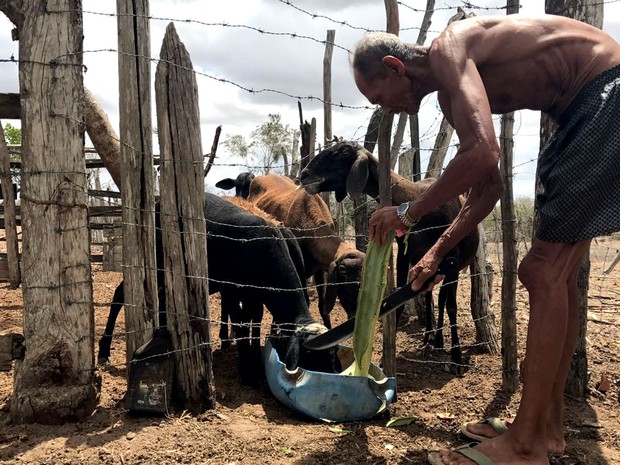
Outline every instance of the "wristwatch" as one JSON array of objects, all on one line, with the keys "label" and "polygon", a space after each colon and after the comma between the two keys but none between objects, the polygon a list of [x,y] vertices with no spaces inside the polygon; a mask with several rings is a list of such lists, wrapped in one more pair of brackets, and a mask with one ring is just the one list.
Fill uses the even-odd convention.
[{"label": "wristwatch", "polygon": [[418,221],[411,218],[408,213],[409,206],[409,202],[401,203],[397,208],[397,215],[399,219],[406,227],[410,228],[414,226]]}]

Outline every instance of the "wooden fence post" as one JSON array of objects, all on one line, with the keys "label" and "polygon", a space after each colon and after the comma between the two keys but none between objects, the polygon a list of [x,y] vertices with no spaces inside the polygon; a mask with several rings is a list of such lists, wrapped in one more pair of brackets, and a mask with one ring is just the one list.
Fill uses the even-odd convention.
[{"label": "wooden fence post", "polygon": [[155,87],[156,93],[158,132],[162,160],[161,179],[161,220],[164,251],[165,288],[168,328],[172,337],[178,386],[177,392],[180,396],[185,408],[195,413],[215,406],[215,391],[212,370],[208,281],[206,237],[206,228],[204,216],[204,187],[197,83],[189,55],[179,38],[172,23],[167,28],[160,55],[161,60],[157,67]]},{"label": "wooden fence post", "polygon": [[[391,180],[390,145],[393,117],[384,114],[380,125],[378,137],[379,181],[380,207],[391,206]],[[395,311],[383,318],[383,368],[386,376],[396,376],[396,334],[397,324]],[[399,24],[398,5],[396,0],[384,0],[386,9],[387,23],[386,30],[390,33],[399,34]],[[392,253],[389,267],[386,294],[394,290],[393,259]]]},{"label": "wooden fence post", "polygon": [[[580,310],[580,329],[579,338],[564,392],[576,397],[583,397],[587,394],[588,376],[587,345],[586,337],[587,325],[588,295],[588,287],[590,274],[590,258],[589,253],[580,268],[578,278]],[[579,2],[569,2],[565,0],[545,0],[545,13],[561,15],[582,21],[600,29],[603,27],[604,3],[597,0],[586,0]],[[546,132],[548,137],[550,126],[549,119],[545,114],[541,119],[541,125],[548,126],[541,133]],[[541,135],[541,149],[543,146],[543,139]]]},{"label": "wooden fence post", "polygon": [[38,423],[55,424],[86,419],[93,413],[99,399],[100,381],[94,366],[94,326],[89,242],[86,170],[83,153],[84,128],[82,121],[83,82],[82,73],[82,48],[83,28],[80,2],[76,0],[56,1],[53,12],[49,12],[47,3],[36,0],[23,0],[22,5],[23,22],[20,29],[19,56],[19,72],[23,137],[21,188],[21,207],[23,234],[22,266],[24,313],[24,333],[27,348],[23,360],[16,363],[14,389],[10,412],[12,420],[17,423]]},{"label": "wooden fence post", "polygon": [[135,351],[152,337],[158,305],[156,275],[154,201],[154,187],[151,114],[149,12],[148,0],[117,0],[118,22],[119,90],[121,173],[123,236],[124,284],[127,357],[127,364],[131,362]]}]

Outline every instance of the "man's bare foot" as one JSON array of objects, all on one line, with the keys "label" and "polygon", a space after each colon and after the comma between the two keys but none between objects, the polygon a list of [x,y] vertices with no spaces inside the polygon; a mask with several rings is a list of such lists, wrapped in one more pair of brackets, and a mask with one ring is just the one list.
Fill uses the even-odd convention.
[{"label": "man's bare foot", "polygon": [[[487,440],[471,448],[482,454],[495,465],[549,465],[549,460],[546,451],[536,444],[531,444],[527,446],[516,445],[511,440],[510,434],[507,433],[498,437]],[[437,455],[433,457],[429,456],[430,463],[442,463],[446,465],[475,465],[482,462],[476,462],[476,456],[471,454],[471,449],[467,450],[443,450],[439,452],[440,462],[432,461]],[[464,454],[471,455],[471,459]]]},{"label": "man's bare foot", "polygon": [[[505,420],[495,419],[489,419],[477,422],[470,422],[463,426],[462,433],[468,438],[481,441],[497,437],[505,433],[512,423],[514,419],[510,418]],[[553,437],[548,438],[547,446],[547,450],[549,454],[559,455],[564,453],[566,445],[563,436]],[[502,424],[506,429],[502,429]]]}]

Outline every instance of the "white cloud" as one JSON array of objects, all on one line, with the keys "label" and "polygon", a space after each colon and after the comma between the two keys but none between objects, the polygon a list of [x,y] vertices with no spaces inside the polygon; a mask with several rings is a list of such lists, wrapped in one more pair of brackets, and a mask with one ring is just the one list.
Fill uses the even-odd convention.
[{"label": "white cloud", "polygon": [[[199,90],[203,146],[205,153],[210,149],[216,126],[222,125],[222,141],[226,135],[242,134],[247,137],[254,128],[265,121],[269,113],[280,113],[285,124],[297,128],[299,120],[296,96],[322,98],[324,42],[328,29],[336,30],[332,69],[332,94],[334,102],[353,107],[363,107],[369,105],[355,87],[348,64],[347,50],[352,49],[366,30],[381,30],[385,28],[384,3],[375,1],[315,0],[268,1],[228,0],[219,2],[196,0],[150,0],[151,51],[153,80],[166,26],[172,21],[193,62]],[[83,0],[85,83],[105,109],[114,127],[118,130],[118,57],[116,52],[96,50],[117,48],[117,22],[114,2]],[[538,112],[517,112],[515,124],[515,195],[533,195],[535,160],[538,150]],[[372,109],[333,107],[333,133],[343,138],[362,139]],[[422,14],[411,7],[423,8],[425,2],[407,1],[399,4],[401,36],[408,42],[416,41]],[[421,134],[427,134],[422,159],[427,158],[440,118],[435,98],[429,96],[420,113]],[[454,0],[437,4],[427,44],[444,28],[448,19],[462,2]],[[317,143],[323,143],[323,104],[318,100],[302,99],[304,120],[317,120]],[[3,15],[0,19],[0,58],[18,57],[17,43],[10,40],[11,23]],[[0,63],[0,92],[18,92],[17,66],[9,63]],[[606,4],[604,29],[616,39],[620,38],[620,2]],[[215,166],[207,179],[211,185],[223,176],[233,176],[243,168],[227,166]],[[536,15],[544,12],[542,1],[522,0],[522,13]],[[503,6],[505,2],[498,0],[482,0],[476,4],[492,7]],[[236,161],[227,159],[224,147],[219,146],[220,163],[227,165]],[[231,83],[253,90],[270,89],[278,92],[249,93]],[[476,13],[502,15],[505,11],[496,9]],[[233,83],[217,82],[220,77]],[[453,148],[447,156],[455,156]]]}]

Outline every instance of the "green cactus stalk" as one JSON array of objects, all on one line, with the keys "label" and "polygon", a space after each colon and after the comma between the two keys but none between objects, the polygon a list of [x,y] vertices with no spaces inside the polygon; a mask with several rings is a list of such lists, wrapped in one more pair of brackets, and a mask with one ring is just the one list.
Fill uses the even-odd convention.
[{"label": "green cactus stalk", "polygon": [[388,236],[386,242],[380,246],[373,240],[369,242],[363,266],[362,280],[358,298],[356,317],[353,338],[354,364],[342,373],[357,376],[368,376],[374,341],[374,336],[381,304],[387,283],[387,271],[395,233],[391,232]]}]

